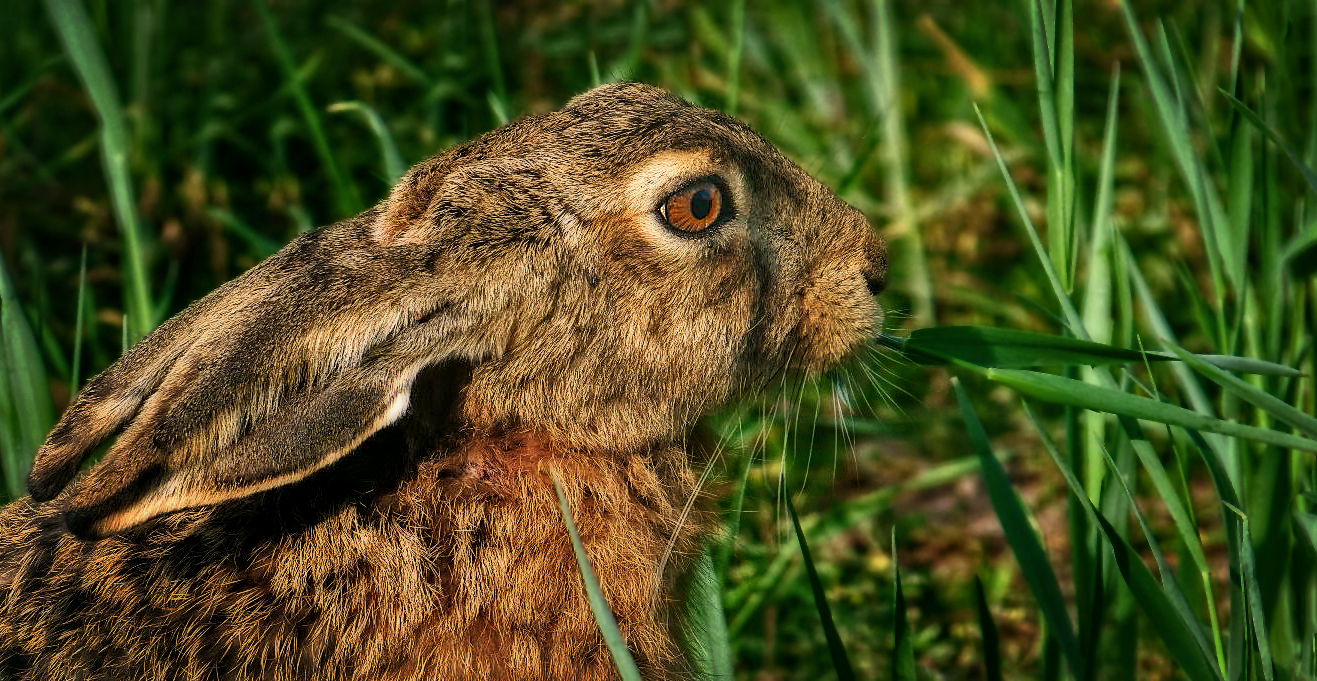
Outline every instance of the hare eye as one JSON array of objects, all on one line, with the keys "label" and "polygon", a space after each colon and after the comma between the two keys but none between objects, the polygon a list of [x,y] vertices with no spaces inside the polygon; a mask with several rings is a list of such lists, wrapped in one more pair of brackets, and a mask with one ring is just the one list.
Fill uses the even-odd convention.
[{"label": "hare eye", "polygon": [[683,232],[700,232],[712,226],[725,216],[725,203],[722,190],[714,181],[704,180],[696,183],[669,196],[661,207],[661,213],[668,226]]}]

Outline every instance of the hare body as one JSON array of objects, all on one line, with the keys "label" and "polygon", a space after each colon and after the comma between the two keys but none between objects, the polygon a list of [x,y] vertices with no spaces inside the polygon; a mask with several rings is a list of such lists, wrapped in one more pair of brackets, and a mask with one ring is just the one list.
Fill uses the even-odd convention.
[{"label": "hare body", "polygon": [[[739,122],[642,85],[619,83],[579,96],[558,112],[520,121],[416,165],[380,205],[355,218],[311,232],[170,320],[85,387],[37,454],[26,497],[0,512],[0,679],[611,679],[617,675],[587,602],[550,477],[561,479],[592,564],[629,647],[646,679],[688,679],[678,595],[713,519],[695,479],[712,454],[697,425],[706,412],[788,370],[818,371],[844,358],[876,332],[886,251],[865,220]],[[117,435],[102,461],[80,476],[79,465],[102,441]]]},{"label": "hare body", "polygon": [[[699,516],[687,520],[674,554],[680,557],[660,585],[652,569],[675,530],[685,496],[695,492],[682,450],[602,460],[553,453],[530,443],[470,442],[462,449],[445,449],[420,461],[406,461],[401,431],[372,439],[365,454],[259,498],[173,514],[145,529],[90,543],[61,532],[50,506],[20,502],[0,516],[0,594],[0,655],[17,679],[613,679],[614,667],[586,603],[551,483],[537,466],[551,456],[568,471],[575,516],[610,604],[646,679],[686,678],[685,663],[673,641],[678,624],[668,599],[704,524]],[[377,467],[392,457],[403,463]]]}]

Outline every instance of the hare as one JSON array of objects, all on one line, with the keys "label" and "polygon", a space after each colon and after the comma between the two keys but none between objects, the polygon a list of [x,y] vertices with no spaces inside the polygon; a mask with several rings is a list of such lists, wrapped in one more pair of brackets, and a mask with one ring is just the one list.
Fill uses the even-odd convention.
[{"label": "hare", "polygon": [[[689,679],[679,595],[700,545],[715,531],[712,502],[701,495],[696,476],[713,452],[698,422],[708,411],[786,371],[818,372],[848,357],[880,328],[886,249],[867,221],[736,119],[691,105],[651,85],[627,83],[597,87],[553,113],[521,120],[421,162],[377,206],[357,216],[309,233],[168,321],[85,386],[38,451],[25,497],[0,512],[0,679],[613,679],[617,674],[588,604],[552,483],[560,478],[588,554],[631,653],[647,679]],[[80,475],[81,463],[114,436],[102,460]]]}]

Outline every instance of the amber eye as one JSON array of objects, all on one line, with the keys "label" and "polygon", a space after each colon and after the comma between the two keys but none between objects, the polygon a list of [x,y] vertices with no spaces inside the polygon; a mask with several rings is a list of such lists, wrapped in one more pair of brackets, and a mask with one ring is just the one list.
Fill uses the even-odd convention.
[{"label": "amber eye", "polygon": [[725,204],[722,189],[712,181],[700,181],[668,197],[661,208],[662,215],[670,227],[685,232],[699,232],[713,226],[723,214]]}]

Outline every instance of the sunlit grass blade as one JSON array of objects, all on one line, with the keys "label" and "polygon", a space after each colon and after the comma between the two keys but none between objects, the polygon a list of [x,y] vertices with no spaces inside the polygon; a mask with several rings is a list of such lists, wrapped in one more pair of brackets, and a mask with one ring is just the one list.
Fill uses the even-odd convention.
[{"label": "sunlit grass blade", "polygon": [[[1081,483],[1068,466],[1040,423],[1025,405],[1026,410],[1055,465],[1065,480],[1073,498],[1079,502],[1087,515],[1101,530],[1100,535],[1115,557],[1115,566],[1135,596],[1140,607],[1155,625],[1168,650],[1191,679],[1207,679],[1221,681],[1220,671],[1211,664],[1210,649],[1171,575],[1158,550],[1155,554],[1167,585],[1159,584],[1140,557],[1110,523],[1090,502]],[[1140,523],[1147,535],[1147,528],[1139,514]]]},{"label": "sunlit grass blade", "polygon": [[[902,352],[908,359],[923,364],[944,365],[955,359],[983,367],[1002,368],[1019,368],[1078,365],[1097,366],[1149,362],[1178,361],[1176,355],[1158,351],[1134,350],[1069,337],[998,327],[940,326],[916,329],[905,338],[883,334],[876,339],[877,344]],[[1195,355],[1196,360],[1220,368],[1242,373],[1295,377],[1303,375],[1298,370],[1263,360],[1223,355]]]},{"label": "sunlit grass blade", "polygon": [[917,681],[915,661],[912,638],[906,611],[906,601],[901,580],[896,548],[896,534],[894,529],[892,535],[893,559],[892,563],[894,592],[893,599],[893,623],[894,651],[892,657],[892,678],[901,681]]},{"label": "sunlit grass blade", "polygon": [[355,101],[334,103],[328,107],[328,111],[333,112],[351,111],[360,114],[370,128],[380,146],[383,170],[383,179],[387,186],[393,186],[406,170],[406,165],[403,160],[391,133],[382,119],[374,109],[363,102]]},{"label": "sunlit grass blade", "polygon": [[1258,389],[1252,385],[1201,359],[1170,342],[1163,342],[1168,348],[1196,371],[1224,388],[1230,393],[1268,413],[1276,418],[1313,437],[1317,437],[1317,418],[1302,412],[1283,401]]},{"label": "sunlit grass blade", "polygon": [[1257,567],[1249,530],[1249,519],[1241,510],[1232,506],[1227,507],[1240,517],[1238,544],[1240,548],[1239,567],[1244,585],[1245,601],[1252,630],[1252,638],[1257,648],[1258,656],[1255,662],[1261,667],[1264,680],[1274,681],[1275,674],[1269,640],[1269,633],[1263,608],[1263,602],[1257,576]]},{"label": "sunlit grass blade", "polygon": [[87,309],[88,290],[87,285],[87,247],[84,243],[81,253],[79,272],[73,351],[70,365],[69,388],[70,394],[75,395],[80,389],[83,347],[85,342],[83,330]]},{"label": "sunlit grass blade", "polygon": [[1049,253],[1043,244],[1000,152],[982,114],[975,104],[974,109],[991,151],[1005,182],[1022,224],[1025,229],[1054,296],[1057,300],[1066,324],[1073,335],[1082,340],[1089,340],[1089,335],[1052,263]]},{"label": "sunlit grass blade", "polygon": [[137,197],[134,192],[128,164],[130,141],[122,105],[95,30],[80,0],[46,0],[46,7],[63,45],[85,87],[100,120],[100,142],[105,171],[110,188],[111,201],[123,241],[124,302],[126,317],[130,318],[129,336],[133,342],[144,337],[154,328],[153,306],[146,268],[146,246],[137,209]]},{"label": "sunlit grass blade", "polygon": [[1264,121],[1244,103],[1224,89],[1218,88],[1222,95],[1226,97],[1234,108],[1238,112],[1273,143],[1284,152],[1286,156],[1302,175],[1311,190],[1317,194],[1317,175],[1312,170],[1275,129]]},{"label": "sunlit grass blade", "polygon": [[715,681],[731,681],[733,677],[733,655],[724,612],[722,593],[722,580],[716,566],[711,547],[706,547],[695,564],[690,579],[690,589],[686,602],[690,633],[687,645],[699,678]]},{"label": "sunlit grass blade", "polygon": [[1110,219],[1117,133],[1117,119],[1119,99],[1120,71],[1118,63],[1113,70],[1108,99],[1108,105],[1092,224],[1090,225],[1089,250],[1082,316],[1086,329],[1094,341],[1105,343],[1110,341],[1113,321],[1111,311],[1114,285],[1111,274],[1112,266],[1112,227]]},{"label": "sunlit grass blade", "polygon": [[510,117],[507,106],[506,101],[498,96],[496,92],[492,90],[487,93],[487,102],[491,113],[495,121],[499,125],[505,125],[510,121]]},{"label": "sunlit grass blade", "polygon": [[1047,155],[1048,177],[1047,205],[1048,245],[1052,266],[1067,290],[1073,283],[1074,270],[1071,258],[1074,240],[1074,222],[1073,203],[1074,195],[1073,148],[1073,33],[1069,0],[1045,4],[1040,0],[1033,0],[1029,5],[1036,87]]},{"label": "sunlit grass blade", "polygon": [[335,219],[357,214],[361,208],[361,200],[353,183],[340,169],[323,129],[320,116],[301,80],[297,75],[297,66],[268,6],[263,0],[253,0],[252,4],[256,10],[298,109],[306,126],[317,154],[330,180],[336,214]]},{"label": "sunlit grass blade", "polygon": [[616,620],[603,595],[596,577],[593,571],[576,527],[568,501],[557,473],[553,472],[552,477],[564,523],[568,531],[575,556],[579,566],[589,605],[621,678],[625,681],[641,681],[640,673],[617,626]]},{"label": "sunlit grass blade", "polygon": [[809,549],[807,541],[789,492],[785,490],[785,479],[782,497],[784,501],[801,551],[801,556],[821,622],[834,668],[840,681],[852,681],[855,677],[847,652],[836,629],[823,587]]},{"label": "sunlit grass blade", "polygon": [[591,50],[588,55],[588,65],[590,80],[590,87],[593,88],[603,84],[602,76],[600,70],[597,56],[595,51]]},{"label": "sunlit grass blade", "polygon": [[978,457],[985,486],[1004,533],[1051,634],[1056,640],[1069,668],[1076,674],[1085,668],[1081,658],[1079,644],[1056,577],[1049,563],[1045,552],[1027,517],[1025,509],[1016,495],[1004,470],[991,449],[986,433],[958,379],[953,377],[952,382],[960,409],[974,450]]},{"label": "sunlit grass blade", "polygon": [[1242,283],[1243,271],[1224,270],[1222,249],[1228,246],[1224,232],[1226,222],[1224,212],[1198,156],[1190,136],[1188,119],[1183,108],[1183,98],[1180,92],[1181,85],[1163,31],[1158,34],[1161,57],[1156,56],[1142,33],[1129,2],[1121,2],[1128,31],[1143,68],[1145,78],[1169,148],[1194,201],[1199,220],[1217,302],[1216,309],[1221,311],[1226,276],[1231,277],[1231,284],[1237,287]]},{"label": "sunlit grass blade", "polygon": [[957,361],[957,366],[1008,386],[1023,394],[1053,403],[1083,408],[1256,441],[1277,446],[1317,452],[1317,441],[1286,434],[1280,432],[1211,417],[1163,402],[1046,373],[1013,369],[988,369]]},{"label": "sunlit grass blade", "polygon": [[2,464],[6,492],[9,498],[17,498],[24,493],[26,475],[32,459],[54,421],[54,410],[44,365],[24,312],[17,298],[11,277],[0,255],[0,394],[0,442],[4,447]]},{"label": "sunlit grass blade", "polygon": [[983,647],[983,663],[984,675],[987,681],[1002,681],[1001,659],[999,635],[998,630],[987,602],[981,579],[976,574],[975,579],[975,595],[979,626]]},{"label": "sunlit grass blade", "polygon": [[1140,352],[1070,337],[997,327],[941,326],[913,330],[907,338],[880,337],[878,342],[906,353],[911,359],[924,363],[945,364],[954,358],[982,367],[1019,368],[1042,366],[1099,365],[1142,362],[1148,360],[1165,361],[1173,358],[1164,355]]}]

